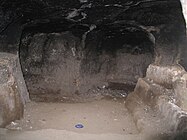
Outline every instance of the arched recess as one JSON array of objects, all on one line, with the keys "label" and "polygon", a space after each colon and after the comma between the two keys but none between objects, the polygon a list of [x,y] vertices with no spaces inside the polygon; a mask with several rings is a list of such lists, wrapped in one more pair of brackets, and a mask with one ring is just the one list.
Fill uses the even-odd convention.
[{"label": "arched recess", "polygon": [[[25,79],[30,95],[31,99],[38,101],[86,101],[101,98],[106,95],[111,94],[121,95],[121,93],[126,94],[124,96],[134,89],[138,78],[145,76],[146,70],[149,64],[153,62],[154,56],[154,42],[155,44],[154,36],[143,28],[135,23],[128,23],[120,21],[100,26],[88,32],[89,29],[83,25],[69,26],[68,30],[54,33],[55,32],[48,32],[43,30],[40,32],[30,32],[31,30],[26,30],[21,39],[20,52],[20,59]],[[82,35],[77,34],[82,32]]]}]

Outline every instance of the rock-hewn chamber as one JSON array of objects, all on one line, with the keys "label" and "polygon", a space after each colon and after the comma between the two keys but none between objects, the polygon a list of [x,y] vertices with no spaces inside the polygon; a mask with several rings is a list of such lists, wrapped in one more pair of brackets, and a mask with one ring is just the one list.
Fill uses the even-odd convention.
[{"label": "rock-hewn chamber", "polygon": [[[7,54],[8,60],[4,58],[4,53],[2,59],[3,63],[0,63],[0,76],[2,76],[0,83],[3,92],[0,93],[3,98],[0,98],[0,125],[3,126],[13,120],[21,117],[24,103],[28,101],[28,93],[22,76],[21,69],[31,98],[36,101],[74,101],[79,102],[102,98],[107,93],[120,95],[125,96],[133,90],[137,82],[138,82],[134,92],[128,98],[127,105],[132,113],[139,107],[136,103],[137,97],[142,92],[136,91],[143,87],[143,92],[140,96],[142,101],[151,106],[162,104],[162,100],[158,99],[162,91],[172,95],[177,102],[173,103],[184,108],[185,88],[185,74],[178,78],[175,71],[184,72],[187,67],[186,54],[186,27],[181,4],[179,0],[107,0],[87,0],[83,1],[73,0],[44,0],[40,1],[32,0],[23,0],[21,1],[15,0],[4,1],[0,5],[0,52],[4,52],[14,54],[14,55]],[[176,130],[185,128],[178,121]],[[167,104],[162,106],[164,111],[171,104]],[[154,81],[155,86],[151,86],[150,79]],[[10,116],[5,122],[6,114],[11,114]],[[157,85],[161,89],[157,94]],[[19,74],[15,74],[15,71],[19,71]],[[154,94],[153,99],[150,95]],[[165,92],[168,90],[172,92]]]}]

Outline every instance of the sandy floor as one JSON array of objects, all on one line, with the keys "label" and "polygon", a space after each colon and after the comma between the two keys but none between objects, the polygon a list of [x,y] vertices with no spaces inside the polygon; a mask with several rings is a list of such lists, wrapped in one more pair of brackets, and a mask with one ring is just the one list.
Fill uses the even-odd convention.
[{"label": "sandy floor", "polygon": [[[68,103],[38,103],[32,102],[27,105],[25,112],[24,118],[20,121],[12,122],[8,129],[0,130],[0,140],[34,140],[32,139],[39,140],[86,140],[99,140],[97,139],[106,140],[141,140],[140,136],[132,119],[130,115],[125,107],[124,100],[114,100],[103,100],[86,103],[76,103],[72,104]],[[85,127],[81,128],[76,128],[75,125],[77,124],[81,124]]]},{"label": "sandy floor", "polygon": [[142,135],[126,135],[109,133],[101,134],[96,134],[82,133],[78,133],[70,131],[62,130],[48,129],[44,129],[42,130],[31,131],[21,132],[8,132],[5,130],[0,132],[0,140],[146,140],[144,136]]},{"label": "sandy floor", "polygon": [[[77,103],[73,104],[65,103],[35,103],[33,102],[27,105],[25,112],[24,119],[20,121],[17,121],[9,126],[9,129],[19,130],[26,131],[30,131],[44,129],[54,129],[71,131],[81,133],[87,133],[100,134],[104,133],[127,134],[137,134],[138,132],[134,123],[130,115],[125,107],[124,101],[106,100],[97,101],[86,103]],[[81,124],[84,126],[81,130],[75,127],[76,124]]]},{"label": "sandy floor", "polygon": [[[65,130],[77,132],[82,133],[93,133],[98,134],[105,133],[128,134],[137,134],[138,132],[134,123],[130,115],[125,107],[124,101],[105,100],[96,101],[87,103],[77,103],[73,104],[65,103],[31,103],[26,106],[25,112],[24,119],[20,121],[17,121],[9,126],[9,129],[31,130],[48,129],[52,129]],[[79,129],[74,126],[77,124],[82,124],[85,128]]]},{"label": "sandy floor", "polygon": [[[142,130],[140,134],[132,119],[132,117],[125,107],[124,99],[107,99],[86,103],[38,103],[32,102],[27,105],[25,109],[24,119],[19,121],[13,122],[5,129],[0,129],[0,140],[53,140],[116,140],[153,140],[152,136],[155,134],[160,134],[165,131],[165,123],[153,112],[149,112],[149,109],[142,108],[140,116],[142,116],[141,123],[145,130]],[[75,125],[77,124],[81,124],[85,127],[81,128],[76,128]],[[158,140],[157,136],[154,140]],[[151,136],[151,138],[146,139]]]}]

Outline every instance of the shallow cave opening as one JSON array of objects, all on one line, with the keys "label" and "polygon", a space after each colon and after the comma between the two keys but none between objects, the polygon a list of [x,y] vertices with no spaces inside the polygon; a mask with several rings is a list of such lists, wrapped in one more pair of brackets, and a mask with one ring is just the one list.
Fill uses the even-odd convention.
[{"label": "shallow cave opening", "polygon": [[[120,22],[116,22],[111,24],[103,25],[96,27],[92,25],[89,27],[82,25],[66,25],[68,30],[61,30],[58,32],[49,32],[50,24],[46,25],[37,25],[34,27],[26,28],[22,35],[20,46],[20,60],[23,73],[30,96],[33,101],[58,101],[67,102],[71,101],[78,102],[90,101],[107,97],[111,97],[122,98],[126,97],[128,93],[132,92],[137,82],[138,78],[145,76],[146,70],[149,64],[153,63],[154,53],[154,40],[147,31],[140,27],[133,24]],[[33,29],[41,29],[40,31]]]},{"label": "shallow cave opening", "polygon": [[[12,130],[23,130],[23,132],[8,133],[8,138],[19,139],[22,137],[31,139],[35,136],[39,139],[45,139],[57,134],[57,139],[69,134],[72,140],[75,137],[79,139],[91,137],[97,139],[125,139],[130,137],[134,139],[149,135],[159,137],[177,136],[179,134],[186,134],[187,130],[187,96],[187,86],[186,31],[186,26],[181,4],[179,0],[101,0],[72,0],[68,1],[62,0],[24,0],[20,1],[8,0],[4,0],[0,5],[0,49],[0,127],[6,127],[7,131]],[[6,134],[1,137],[1,128],[0,130],[0,138],[6,138]],[[46,137],[40,135],[41,131]]]}]

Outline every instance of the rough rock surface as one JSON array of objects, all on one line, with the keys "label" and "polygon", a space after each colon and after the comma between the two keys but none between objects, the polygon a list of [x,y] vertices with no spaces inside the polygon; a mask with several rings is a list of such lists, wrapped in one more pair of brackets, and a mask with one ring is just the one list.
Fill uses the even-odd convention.
[{"label": "rough rock surface", "polygon": [[[33,98],[40,96],[45,100],[52,99],[57,100],[82,99],[87,98],[96,99],[98,93],[106,94],[105,90],[113,90],[123,96],[129,91],[128,86],[138,82],[134,92],[128,96],[126,105],[134,116],[139,129],[142,130],[146,124],[143,123],[147,115],[158,118],[157,123],[160,127],[159,131],[182,131],[186,130],[187,118],[185,112],[186,106],[185,102],[186,98],[186,76],[183,69],[170,65],[176,65],[180,63],[187,69],[186,54],[187,50],[185,46],[186,40],[186,28],[181,5],[179,0],[75,0],[4,0],[0,2],[0,51],[17,54],[19,52],[22,68],[28,88]],[[3,58],[2,66],[0,63],[0,81],[0,126],[3,126],[13,120],[21,117],[25,100],[28,100],[28,96],[22,87],[20,78],[15,71],[21,71],[17,57],[11,57],[11,61]],[[144,77],[148,66],[153,61],[155,66],[150,65],[146,78],[138,80],[139,77]],[[160,120],[161,116],[165,118]],[[149,125],[146,130],[149,130]]]},{"label": "rough rock surface", "polygon": [[[51,94],[50,98],[60,99],[71,97],[80,98],[84,97],[95,98],[97,93],[103,90],[108,89],[116,90],[125,92],[129,90],[123,87],[127,85],[136,83],[139,77],[144,77],[148,65],[153,62],[156,65],[166,66],[180,63],[187,69],[186,54],[187,50],[185,46],[186,40],[186,33],[184,17],[183,17],[181,4],[179,0],[85,0],[29,0],[3,0],[0,4],[0,51],[9,52],[16,54],[19,52],[22,66],[27,85],[31,95],[42,95],[46,93]],[[176,84],[179,90],[180,84]],[[157,76],[152,74],[152,78]],[[159,79],[154,80],[159,83]],[[170,80],[170,73],[169,76],[167,80]]]},{"label": "rough rock surface", "polygon": [[29,101],[28,93],[24,82],[22,73],[20,69],[20,65],[18,60],[18,56],[6,53],[0,53],[0,127],[3,127],[8,124],[12,121],[19,119],[23,116],[24,106],[27,101]]},{"label": "rough rock surface", "polygon": [[[185,50],[184,46],[185,40],[185,25],[184,18],[182,14],[182,8],[179,0],[154,0],[148,1],[144,0],[122,1],[120,0],[116,1],[112,0],[108,1],[93,0],[83,1],[74,0],[68,2],[64,1],[53,1],[49,0],[37,1],[9,1],[1,4],[2,10],[2,20],[4,24],[1,25],[3,29],[7,26],[7,30],[2,31],[2,51],[16,52],[20,46],[20,56],[26,81],[31,95],[39,93],[56,93],[54,97],[60,99],[63,95],[65,98],[75,96],[75,98],[88,94],[89,97],[94,98],[93,90],[98,90],[98,88],[105,87],[112,82],[119,85],[132,84],[136,83],[139,77],[144,77],[148,65],[154,61],[160,65],[170,65],[180,62],[185,65]],[[15,11],[16,16],[10,17],[12,11]],[[12,36],[13,31],[18,36]],[[5,23],[5,16],[10,18],[7,18]],[[64,76],[59,76],[62,72]]]},{"label": "rough rock surface", "polygon": [[[122,90],[127,94],[129,89],[128,86],[133,87],[139,77],[143,77],[148,66],[152,61],[153,56],[149,51],[149,46],[139,49],[135,45],[133,53],[128,44],[122,44],[118,45],[106,40],[100,40],[102,37],[92,40],[92,37],[96,37],[101,33],[94,35],[95,33],[87,37],[88,40],[84,48],[81,44],[81,40],[77,37],[73,36],[71,32],[66,32],[62,33],[54,33],[48,34],[44,33],[36,34],[30,37],[26,36],[22,41],[22,44],[20,50],[20,59],[23,71],[28,88],[31,95],[31,98],[35,99],[38,94],[41,98],[48,95],[47,101],[54,98],[59,101],[64,100],[64,98],[75,100],[78,97],[90,98],[94,99],[100,94],[104,95],[101,91],[108,89],[118,90]],[[147,42],[142,40],[142,44]],[[51,97],[54,93],[55,97]],[[95,89],[97,92],[94,93]]]},{"label": "rough rock surface", "polygon": [[[0,28],[1,34],[4,34],[6,39],[7,31],[11,25],[15,24],[21,26],[26,30],[30,32],[60,32],[69,30],[73,29],[76,35],[81,35],[89,30],[94,25],[98,29],[108,24],[114,24],[119,29],[128,29],[124,26],[119,26],[119,22],[122,22],[126,24],[131,24],[132,28],[134,26],[142,27],[150,33],[153,34],[156,40],[156,47],[161,48],[165,45],[165,54],[166,49],[171,51],[171,49],[175,50],[176,48],[180,47],[180,42],[183,41],[185,33],[185,25],[184,18],[182,14],[182,8],[179,0],[149,0],[151,1],[143,0],[111,0],[107,1],[95,0],[80,1],[76,0],[67,1],[63,0],[41,0],[43,1],[24,0],[20,1],[16,0],[4,0],[0,6],[1,12],[0,17],[1,23]],[[9,35],[8,39],[10,37],[14,38],[13,35]],[[14,31],[19,28],[15,27]],[[162,51],[157,53],[163,54]],[[169,45],[174,44],[171,46]]]},{"label": "rough rock surface", "polygon": [[[151,129],[151,127],[145,124],[145,120],[147,115],[154,115],[156,121],[158,118],[161,128],[155,134],[159,134],[163,133],[168,134],[170,133],[173,137],[177,137],[179,133],[185,136],[187,129],[187,122],[186,103],[187,93],[186,95],[187,88],[185,84],[186,82],[186,72],[181,67],[175,66],[162,66],[150,65],[147,71],[147,74],[145,78],[140,78],[133,93],[128,96],[127,100],[126,105],[129,110],[133,115],[136,122],[138,128],[142,131],[146,131]],[[156,122],[152,124],[155,126],[158,122]],[[153,75],[149,74],[153,71]],[[157,74],[158,76],[154,76]]]}]

